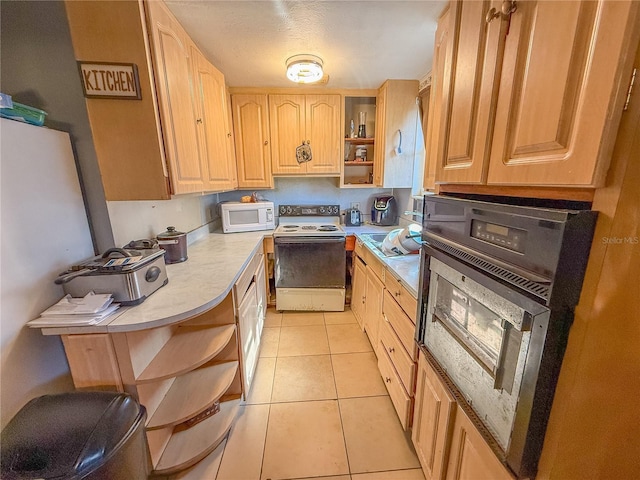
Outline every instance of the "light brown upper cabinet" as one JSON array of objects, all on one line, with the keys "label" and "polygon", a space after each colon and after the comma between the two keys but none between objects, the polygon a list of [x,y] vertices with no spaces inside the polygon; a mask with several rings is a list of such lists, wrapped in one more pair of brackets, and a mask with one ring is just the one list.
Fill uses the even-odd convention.
[{"label": "light brown upper cabinet", "polygon": [[238,178],[238,188],[273,188],[274,186],[271,170],[271,148],[269,138],[269,123],[267,95],[263,94],[250,95],[246,94],[233,94],[232,99],[233,119]]},{"label": "light brown upper cabinet", "polygon": [[[273,175],[340,175],[341,111],[341,95],[288,95],[270,94],[268,98],[271,147],[272,171]],[[307,143],[311,148],[312,161],[298,163],[296,156],[296,147]]]},{"label": "light brown upper cabinet", "polygon": [[[598,187],[603,184],[611,155],[613,138],[621,116],[631,68],[630,44],[638,19],[639,4],[635,2],[586,1],[582,2],[532,1],[515,1],[515,12],[506,15],[498,13],[508,9],[512,2],[486,1],[450,2],[451,35],[447,47],[444,82],[442,127],[438,137],[437,182],[501,185]],[[493,16],[487,13],[493,8],[498,14]]]},{"label": "light brown upper cabinet", "polygon": [[431,85],[429,95],[429,101],[426,140],[426,154],[423,185],[424,189],[431,190],[435,189],[435,182],[438,153],[438,144],[437,140],[439,136],[442,111],[443,84],[445,69],[445,57],[449,35],[449,9],[447,6],[438,20],[437,28],[435,36],[433,60],[431,75]]},{"label": "light brown upper cabinet", "polygon": [[380,87],[376,102],[376,142],[373,175],[373,182],[376,186],[388,188],[403,188],[412,187],[413,174],[416,157],[416,134],[419,127],[418,116],[418,90],[419,82],[415,80],[388,80]]},{"label": "light brown upper cabinet", "polygon": [[235,157],[229,115],[229,108],[226,87],[223,74],[207,61],[193,44],[190,49],[193,69],[194,92],[196,103],[196,124],[198,128],[200,153],[203,160],[206,174],[206,190],[231,190],[238,187],[236,172]]},{"label": "light brown upper cabinet", "polygon": [[221,138],[231,133],[224,91],[224,80],[221,74],[204,59],[184,30],[162,2],[83,2],[69,1],[65,3],[76,58],[81,61],[132,63],[138,67],[141,100],[131,100],[86,98],[86,104],[103,184],[107,200],[145,200],[168,199],[175,194],[228,190],[235,186],[235,166],[230,169],[229,162],[234,162],[231,138],[222,143]]}]

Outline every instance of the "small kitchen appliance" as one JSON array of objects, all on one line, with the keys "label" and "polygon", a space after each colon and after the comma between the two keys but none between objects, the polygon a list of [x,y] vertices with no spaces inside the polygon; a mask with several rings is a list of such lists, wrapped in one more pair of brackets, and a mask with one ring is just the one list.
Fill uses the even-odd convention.
[{"label": "small kitchen appliance", "polygon": [[346,209],[345,220],[345,226],[360,226],[362,223],[362,215],[359,209],[354,208]]},{"label": "small kitchen appliance", "polygon": [[346,232],[340,224],[340,205],[279,205],[279,224],[274,233],[276,303],[276,310],[323,311],[344,311],[346,275]]},{"label": "small kitchen appliance", "polygon": [[165,232],[157,235],[158,244],[160,248],[166,251],[165,260],[165,264],[171,264],[183,262],[188,259],[187,250],[187,233],[177,231],[175,227],[169,226]]},{"label": "small kitchen appliance", "polygon": [[223,232],[227,233],[251,231],[268,230],[274,229],[275,225],[275,219],[274,206],[273,202],[262,201],[246,203],[242,202],[226,202],[220,204],[220,213],[222,220]]},{"label": "small kitchen appliance", "polygon": [[166,252],[161,249],[147,249],[137,250],[113,248],[106,251],[103,255],[94,257],[79,264],[72,266],[55,280],[55,284],[61,284],[65,293],[75,297],[83,297],[90,292],[101,294],[112,294],[115,302],[119,303],[124,306],[130,306],[140,304],[150,295],[160,288],[168,283],[164,257]]},{"label": "small kitchen appliance", "polygon": [[381,196],[375,197],[372,205],[371,216],[371,222],[376,225],[385,226],[391,226],[397,224],[398,213],[396,199],[390,195]]}]

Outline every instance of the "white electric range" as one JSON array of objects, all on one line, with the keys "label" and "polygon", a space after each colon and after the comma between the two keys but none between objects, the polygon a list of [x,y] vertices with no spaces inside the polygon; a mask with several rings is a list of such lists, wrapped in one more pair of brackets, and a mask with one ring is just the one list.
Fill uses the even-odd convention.
[{"label": "white electric range", "polygon": [[274,232],[276,299],[276,309],[280,311],[290,310],[305,311],[343,311],[345,298],[346,264],[345,242],[347,233],[340,224],[340,205],[280,205],[278,209],[280,223]]}]

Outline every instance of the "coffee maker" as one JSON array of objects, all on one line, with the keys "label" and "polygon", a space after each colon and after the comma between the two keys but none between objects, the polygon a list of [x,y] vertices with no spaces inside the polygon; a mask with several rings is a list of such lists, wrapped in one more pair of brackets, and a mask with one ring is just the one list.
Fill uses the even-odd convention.
[{"label": "coffee maker", "polygon": [[391,195],[375,196],[372,206],[371,213],[371,222],[376,225],[387,226],[396,225],[398,215],[396,199]]}]

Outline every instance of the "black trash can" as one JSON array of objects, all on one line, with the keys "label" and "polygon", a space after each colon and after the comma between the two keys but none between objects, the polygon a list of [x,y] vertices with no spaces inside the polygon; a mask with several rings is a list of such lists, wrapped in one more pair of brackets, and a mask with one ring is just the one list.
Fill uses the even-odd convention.
[{"label": "black trash can", "polygon": [[0,472],[2,480],[25,479],[44,479],[139,480],[146,479],[151,468],[144,429],[146,410],[130,394],[110,392],[73,392],[56,395],[47,395],[34,399],[24,406],[2,431]]}]

